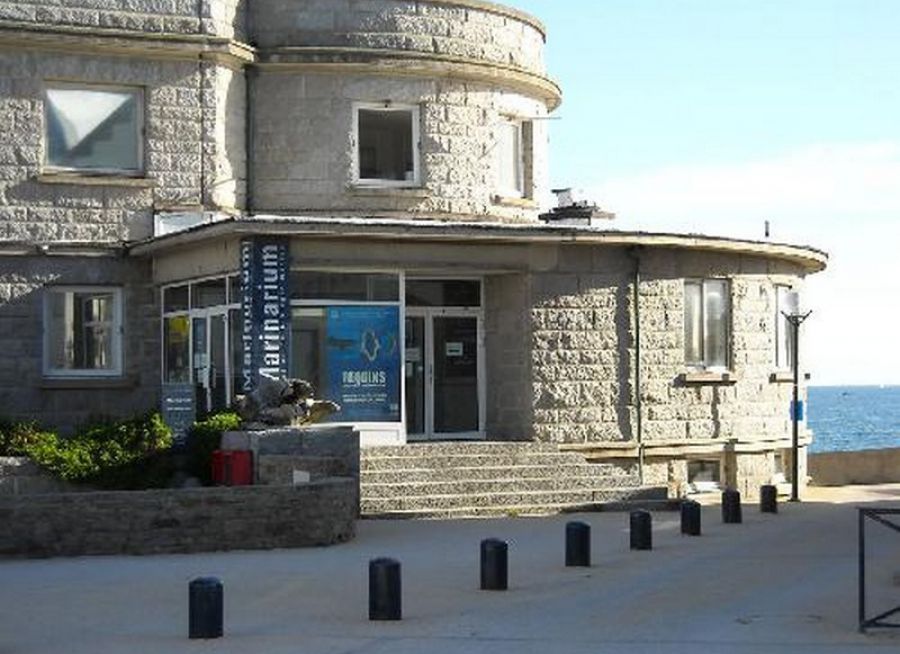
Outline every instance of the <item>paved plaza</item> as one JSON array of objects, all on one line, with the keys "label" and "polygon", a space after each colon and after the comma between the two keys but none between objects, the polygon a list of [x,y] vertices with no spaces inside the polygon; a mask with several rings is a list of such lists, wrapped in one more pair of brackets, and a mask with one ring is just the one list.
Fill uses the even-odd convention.
[{"label": "paved plaza", "polygon": [[[760,514],[755,506],[745,505],[742,525],[722,525],[718,506],[704,506],[702,538],[681,537],[676,513],[654,513],[654,551],[634,553],[628,549],[627,514],[617,513],[496,520],[431,522],[361,521],[356,541],[331,548],[193,555],[0,561],[0,654],[207,652],[253,654],[434,653],[641,653],[896,652],[900,646],[900,633],[857,634],[857,505],[900,506],[900,485],[859,489],[813,490],[801,505],[782,504],[778,516]],[[187,640],[187,584],[193,577],[215,574],[225,582],[225,638],[214,641]],[[367,561],[383,554],[398,558],[403,564],[404,620],[396,623],[374,623],[367,620]],[[510,591],[478,591],[478,542],[487,536],[508,539],[510,546]],[[591,524],[593,535],[593,568],[563,568],[564,523],[577,517]],[[872,540],[875,557],[895,557],[879,570],[900,570],[900,533]],[[900,605],[900,586],[891,578],[873,584],[879,599]]]}]

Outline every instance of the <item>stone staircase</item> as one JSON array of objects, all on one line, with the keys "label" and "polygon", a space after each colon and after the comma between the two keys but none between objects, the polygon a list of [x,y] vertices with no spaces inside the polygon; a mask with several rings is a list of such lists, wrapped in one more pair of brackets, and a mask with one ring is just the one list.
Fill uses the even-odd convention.
[{"label": "stone staircase", "polygon": [[361,451],[361,512],[365,517],[449,518],[538,515],[583,509],[596,509],[600,504],[644,500],[666,500],[666,488],[640,487],[636,465],[622,466],[610,463],[589,463],[578,453],[562,452],[553,444],[518,442],[447,442],[371,448]]}]

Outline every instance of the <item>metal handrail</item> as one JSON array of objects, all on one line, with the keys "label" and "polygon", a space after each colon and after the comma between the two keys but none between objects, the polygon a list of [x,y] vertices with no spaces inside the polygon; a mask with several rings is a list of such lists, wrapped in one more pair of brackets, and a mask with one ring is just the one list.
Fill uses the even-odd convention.
[{"label": "metal handrail", "polygon": [[859,630],[862,634],[869,628],[873,627],[884,628],[900,628],[900,623],[885,621],[890,617],[900,612],[900,605],[871,618],[866,618],[866,520],[869,519],[899,533],[900,533],[900,525],[882,516],[900,516],[900,509],[881,509],[859,508],[858,525],[859,560]]}]

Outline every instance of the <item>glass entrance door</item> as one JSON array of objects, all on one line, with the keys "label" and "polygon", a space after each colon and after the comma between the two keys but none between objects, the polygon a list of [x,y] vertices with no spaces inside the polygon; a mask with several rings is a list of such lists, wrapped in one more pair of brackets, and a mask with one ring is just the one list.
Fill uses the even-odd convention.
[{"label": "glass entrance door", "polygon": [[408,309],[405,327],[406,334],[405,363],[407,432],[411,439],[443,439],[478,438],[483,436],[481,373],[482,354],[480,333],[481,327],[481,316],[450,309]]},{"label": "glass entrance door", "polygon": [[192,371],[198,417],[226,409],[232,401],[231,357],[229,355],[231,348],[228,336],[228,313],[223,310],[216,310],[192,317]]}]

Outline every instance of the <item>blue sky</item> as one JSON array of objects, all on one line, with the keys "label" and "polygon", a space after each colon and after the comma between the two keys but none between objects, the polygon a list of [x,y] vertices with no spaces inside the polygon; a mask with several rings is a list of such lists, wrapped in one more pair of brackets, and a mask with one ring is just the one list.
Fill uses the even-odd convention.
[{"label": "blue sky", "polygon": [[900,0],[515,0],[512,4],[539,17],[548,28],[547,61],[549,72],[563,87],[564,101],[551,124],[551,177],[553,186],[576,186],[618,217],[615,228],[697,232],[762,239],[764,220],[771,221],[773,240],[810,244],[828,250],[833,257],[829,270],[808,280],[803,302],[815,312],[805,333],[805,364],[818,384],[900,383],[900,255]]}]

